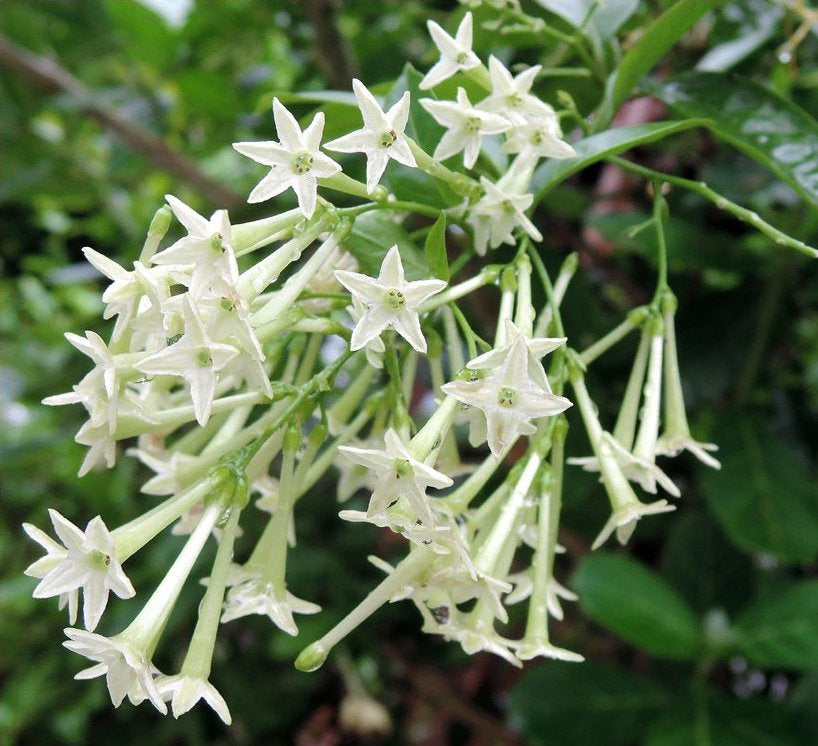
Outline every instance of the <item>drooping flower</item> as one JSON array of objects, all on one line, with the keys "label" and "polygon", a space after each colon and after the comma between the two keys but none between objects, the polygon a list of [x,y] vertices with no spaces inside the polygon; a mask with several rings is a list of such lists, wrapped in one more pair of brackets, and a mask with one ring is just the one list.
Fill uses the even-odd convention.
[{"label": "drooping flower", "polygon": [[170,701],[172,712],[175,718],[189,711],[198,701],[203,699],[218,715],[226,725],[230,725],[232,720],[228,707],[223,697],[210,682],[202,678],[178,674],[173,676],[161,675],[155,681],[156,689],[164,701]]},{"label": "drooping flower", "polygon": [[456,102],[421,99],[420,103],[435,119],[440,124],[447,128],[432,156],[438,160],[445,160],[459,152],[464,151],[464,164],[468,169],[474,166],[480,151],[483,135],[497,134],[507,131],[512,125],[510,121],[502,116],[481,110],[473,106],[463,88],[458,88]]},{"label": "drooping flower", "polygon": [[668,504],[667,500],[661,500],[646,504],[638,500],[631,500],[615,509],[603,528],[592,544],[592,549],[598,549],[615,531],[618,542],[623,545],[627,543],[634,531],[638,520],[645,516],[674,511],[676,506]]},{"label": "drooping flower", "polygon": [[274,97],[273,110],[279,141],[249,142],[234,143],[233,147],[242,154],[258,162],[272,167],[271,171],[251,192],[247,202],[253,203],[265,201],[292,187],[297,195],[299,207],[307,218],[311,218],[315,210],[317,199],[317,179],[330,177],[342,170],[338,164],[319,150],[324,124],[324,114],[319,112],[308,127],[302,132],[294,116]]},{"label": "drooping flower", "polygon": [[504,449],[520,435],[530,435],[536,431],[530,420],[558,414],[572,405],[567,398],[555,395],[543,386],[539,376],[530,374],[530,353],[524,335],[520,334],[511,342],[505,362],[487,377],[471,381],[455,381],[445,384],[442,388],[444,392],[465,404],[482,410],[486,418],[489,446],[493,454],[499,458]]},{"label": "drooping flower", "polygon": [[395,430],[389,428],[384,435],[385,448],[381,450],[341,446],[338,450],[354,463],[358,463],[374,471],[378,481],[369,504],[368,514],[372,516],[384,512],[401,497],[405,497],[418,518],[428,526],[435,523],[426,492],[427,487],[444,488],[452,485],[453,481],[447,476],[418,460],[399,436]]},{"label": "drooping flower", "polygon": [[475,238],[475,249],[478,254],[484,255],[489,247],[493,249],[504,243],[514,244],[513,230],[516,227],[521,227],[534,241],[542,241],[542,235],[523,211],[533,204],[533,194],[516,194],[505,190],[500,186],[481,176],[480,182],[485,194],[469,209],[467,221],[474,228]]},{"label": "drooping flower", "polygon": [[423,90],[430,89],[447,79],[459,71],[472,69],[480,65],[480,60],[472,50],[473,32],[473,15],[468,11],[459,25],[454,37],[446,33],[440,25],[431,20],[427,22],[427,27],[430,34],[441,55],[440,59],[426,74],[418,86]]},{"label": "drooping flower", "polygon": [[167,709],[156,687],[153,676],[159,672],[149,660],[145,650],[131,643],[127,637],[119,636],[110,638],[87,631],[69,628],[64,631],[69,639],[63,643],[66,648],[90,659],[97,664],[77,673],[74,678],[81,680],[94,678],[104,675],[111,700],[115,707],[119,707],[126,696],[134,704],[138,704],[147,699],[163,714],[167,714]]},{"label": "drooping flower", "polygon": [[53,509],[48,509],[54,530],[61,542],[61,546],[31,524],[24,524],[23,528],[30,537],[46,549],[47,555],[29,566],[25,571],[27,575],[42,579],[33,592],[34,599],[61,596],[61,604],[66,593],[73,620],[76,616],[76,592],[81,588],[83,592],[83,620],[88,631],[95,629],[107,605],[108,596],[111,591],[120,598],[132,598],[136,592],[125,574],[117,557],[114,539],[99,516],[92,519],[84,532]]},{"label": "drooping flower", "polygon": [[415,350],[426,353],[426,341],[421,331],[418,308],[425,300],[443,289],[446,285],[445,281],[432,279],[407,282],[397,244],[386,253],[377,278],[373,278],[360,273],[338,270],[334,273],[339,282],[368,307],[356,325],[351,338],[350,350],[361,349],[377,337],[388,327],[392,327],[411,344]]},{"label": "drooping flower", "polygon": [[392,159],[406,166],[413,167],[417,165],[404,133],[409,114],[410,96],[408,91],[385,113],[374,97],[360,80],[353,79],[353,88],[364,122],[364,127],[325,144],[326,148],[337,152],[350,153],[361,152],[365,154],[367,159],[367,188],[370,193],[375,189],[386,168],[388,160]]}]

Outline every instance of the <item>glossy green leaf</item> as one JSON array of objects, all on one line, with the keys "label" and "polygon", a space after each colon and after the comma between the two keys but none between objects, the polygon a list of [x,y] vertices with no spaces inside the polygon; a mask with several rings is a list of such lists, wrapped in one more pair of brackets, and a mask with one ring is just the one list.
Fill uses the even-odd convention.
[{"label": "glossy green leaf", "polygon": [[532,179],[531,189],[535,194],[536,203],[550,190],[572,175],[605,158],[625,152],[633,148],[656,141],[685,130],[704,125],[705,121],[701,119],[684,119],[642,124],[616,128],[588,137],[573,144],[577,157],[565,159],[549,159],[537,168]]},{"label": "glossy green leaf", "polygon": [[682,75],[668,83],[651,87],[651,92],[664,101],[681,116],[702,117],[708,120],[707,126],[715,136],[727,142],[767,167],[814,206],[818,206],[818,122],[808,113],[785,98],[753,81],[727,73],[690,72]]},{"label": "glossy green leaf", "polygon": [[736,648],[753,664],[761,667],[806,670],[818,667],[818,580],[798,583],[782,591],[763,597],[736,620],[733,630],[736,635]]},{"label": "glossy green leaf", "polygon": [[689,606],[664,580],[625,554],[593,553],[582,562],[574,582],[583,610],[593,619],[636,646],[656,655],[678,659],[695,658],[701,647],[702,637],[698,622]]},{"label": "glossy green leaf", "polygon": [[601,116],[602,123],[609,122],[620,106],[644,77],[683,35],[708,12],[718,5],[722,0],[678,0],[652,24],[648,27],[636,43],[623,58],[617,69],[611,75],[606,86],[606,96]]},{"label": "glossy green leaf", "polygon": [[587,661],[580,664],[553,662],[532,668],[525,672],[511,693],[509,707],[513,719],[518,723],[527,743],[548,746],[599,746],[603,732],[605,746],[622,746],[635,742],[645,730],[651,718],[667,704],[668,696],[657,683],[623,669]]},{"label": "glossy green leaf", "polygon": [[373,211],[359,216],[355,220],[352,230],[344,242],[344,248],[358,260],[362,272],[373,276],[377,275],[384,257],[393,244],[398,246],[406,274],[409,279],[418,279],[428,274],[423,257],[407,233],[393,218],[389,213]]},{"label": "glossy green leaf", "polygon": [[818,490],[806,464],[791,445],[783,441],[765,421],[742,412],[724,413],[712,437],[720,447],[721,470],[703,470],[699,485],[710,510],[731,540],[738,546],[749,551],[772,553],[780,562],[804,562],[812,560],[818,553]]},{"label": "glossy green leaf", "polygon": [[703,71],[722,72],[728,70],[749,56],[763,45],[773,36],[784,13],[784,9],[765,0],[744,0],[728,4],[713,33],[718,33],[720,25],[729,25],[729,32],[727,40],[711,48],[696,64],[696,70]]},{"label": "glossy green leaf", "polygon": [[425,243],[425,253],[426,261],[430,271],[433,276],[448,282],[450,276],[450,272],[446,249],[446,218],[444,213],[441,213],[427,235]]},{"label": "glossy green leaf", "polygon": [[[582,28],[584,22],[588,19],[584,27],[588,33],[596,34],[598,39],[605,40],[611,38],[639,7],[639,0],[618,0],[611,2],[604,0],[535,0],[540,6],[557,15],[576,28]],[[593,13],[588,17],[592,9]]]}]

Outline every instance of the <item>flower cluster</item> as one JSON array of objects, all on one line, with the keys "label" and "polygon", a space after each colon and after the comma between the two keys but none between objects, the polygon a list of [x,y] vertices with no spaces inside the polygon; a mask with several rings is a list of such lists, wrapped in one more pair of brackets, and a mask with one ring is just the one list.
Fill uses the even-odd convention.
[{"label": "flower cluster", "polygon": [[[104,292],[105,319],[116,319],[108,341],[92,331],[67,337],[95,366],[70,392],[47,398],[46,405],[82,404],[88,415],[75,440],[89,448],[79,473],[115,463],[120,441],[136,439],[129,451],[154,473],[141,491],[165,499],[113,531],[95,516],[83,532],[54,509],[50,515],[58,541],[30,524],[24,529],[47,553],[28,567],[37,598],[57,596],[75,625],[82,591],[84,629],[69,627],[65,647],[93,661],[77,678],[105,677],[113,704],[147,702],[178,717],[202,698],[228,724],[229,708],[209,679],[218,626],[250,615],[264,615],[287,634],[298,635],[296,615],[321,611],[308,590],[294,594],[287,584],[287,551],[297,540],[297,503],[324,475],[337,467],[339,500],[366,500],[339,512],[343,520],[369,522],[406,538],[407,555],[394,566],[374,557],[385,577],[374,590],[327,634],[304,649],[295,664],[304,671],[319,667],[336,644],[384,603],[408,598],[417,606],[425,631],[458,642],[469,654],[484,649],[516,664],[539,655],[577,662],[581,656],[550,642],[548,617],[562,619],[562,601],[576,599],[556,578],[567,410],[576,403],[594,454],[577,462],[599,472],[613,510],[596,544],[615,532],[624,543],[642,515],[673,509],[665,500],[644,505],[630,486],[631,480],[647,492],[680,493],[655,460],[687,449],[713,467],[712,446],[692,440],[684,410],[673,324],[676,301],[663,283],[652,306],[628,317],[625,331],[642,328],[642,339],[617,425],[604,432],[585,384],[585,367],[625,333],[611,334],[581,354],[569,348],[558,309],[577,264],[575,255],[565,261],[553,288],[534,242],[542,238],[531,217],[531,178],[539,159],[574,156],[560,129],[559,114],[534,94],[538,65],[513,75],[496,56],[485,67],[472,48],[473,16],[467,12],[453,37],[431,21],[428,28],[441,56],[419,85],[429,91],[455,74],[486,90],[475,104],[460,86],[453,102],[400,93],[387,108],[357,79],[352,85],[364,126],[322,145],[328,151],[366,155],[366,182],[357,181],[321,150],[325,114],[317,112],[305,129],[277,98],[273,100],[276,141],[235,143],[236,151],[270,168],[247,201],[262,202],[293,189],[298,207],[257,221],[233,224],[224,209],[206,218],[172,195],[155,216],[138,259],[129,270],[89,247],[87,260],[110,282]],[[411,243],[377,246],[376,257],[356,249],[356,220],[377,212],[399,222],[410,212],[445,218],[473,235],[466,257],[511,243],[518,251],[505,265],[491,265],[456,283],[419,272]],[[96,632],[112,591],[121,600],[136,594],[122,566],[166,529],[188,536],[172,565],[130,625],[110,637]],[[193,565],[214,543],[212,565],[187,653],[178,673],[162,674],[151,660]],[[390,160],[397,169],[416,169],[464,199],[446,207],[403,202],[382,185]],[[494,294],[499,291],[493,344],[476,335],[457,304],[465,295]],[[431,117],[447,129],[429,155],[406,131],[411,115]],[[501,136],[508,168],[495,182],[480,168],[485,137]],[[431,415],[419,426],[413,394],[422,384],[421,370],[429,374]],[[528,601],[529,613],[521,637],[506,629],[509,605]],[[332,205],[318,189],[338,190],[362,201],[350,208]],[[245,525],[264,524],[251,551],[235,544]],[[537,309],[532,286],[539,277],[548,302]],[[462,151],[462,171],[440,163]],[[162,247],[172,223],[184,235]],[[469,456],[464,464],[462,426],[468,426]]]}]

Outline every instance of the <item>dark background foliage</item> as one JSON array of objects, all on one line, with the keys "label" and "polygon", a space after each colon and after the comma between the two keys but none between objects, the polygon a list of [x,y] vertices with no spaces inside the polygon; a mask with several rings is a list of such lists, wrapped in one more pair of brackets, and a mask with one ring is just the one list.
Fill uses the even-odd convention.
[{"label": "dark background foliage", "polygon": [[[157,743],[358,743],[360,736],[339,730],[337,708],[346,690],[335,665],[308,676],[292,669],[293,656],[361,598],[378,576],[364,557],[402,551],[374,528],[338,522],[331,475],[303,504],[290,582],[298,594],[320,599],[325,613],[301,620],[302,637],[293,641],[260,618],[223,626],[212,677],[230,704],[235,724],[227,730],[203,707],[175,722],[145,707],[112,709],[102,682],[73,682],[79,661],[58,645],[65,618],[53,602],[35,602],[22,571],[39,553],[20,533],[25,520],[45,527],[49,505],[79,523],[101,513],[110,526],[125,522],[149,505],[137,489],[146,476],[132,459],[76,479],[82,448],[72,442],[82,413],[40,406],[42,397],[67,390],[85,373],[85,363],[63,339],[63,332],[102,328],[99,280],[81,259],[86,244],[124,263],[138,254],[149,219],[169,191],[205,213],[226,205],[235,221],[258,214],[243,200],[259,174],[229,147],[232,141],[273,137],[270,101],[274,92],[307,116],[317,103],[287,93],[347,89],[353,73],[380,92],[389,89],[408,61],[424,70],[435,60],[423,24],[431,17],[450,27],[464,10],[450,2],[229,0],[176,3],[177,23],[135,0],[5,0],[0,6],[3,144],[1,327],[4,341],[0,617],[0,731],[4,744]],[[589,544],[607,516],[607,502],[594,479],[573,469],[568,472],[559,576],[582,597],[553,632],[558,642],[586,654],[587,664],[533,663],[520,673],[485,655],[468,658],[455,647],[419,634],[419,618],[407,603],[386,608],[349,639],[348,654],[372,694],[389,708],[396,728],[386,743],[705,746],[818,742],[818,492],[814,478],[818,431],[818,285],[814,261],[789,252],[693,193],[674,189],[668,196],[671,285],[680,299],[678,330],[686,396],[696,434],[721,446],[722,471],[713,472],[684,457],[667,466],[685,495],[674,515],[642,522],[627,552],[609,548],[590,555]],[[653,168],[699,180],[806,243],[818,243],[818,184],[814,181],[818,128],[809,116],[782,130],[780,95],[811,112],[818,111],[818,22],[805,3],[754,0],[722,4],[674,43],[643,88],[657,95],[627,103],[614,123],[632,125],[668,117],[710,116],[715,123],[632,149],[628,156]],[[548,236],[543,255],[551,268],[577,250],[582,264],[565,303],[565,326],[577,348],[591,342],[651,295],[654,279],[652,237],[626,233],[650,214],[643,181],[600,159],[545,194],[534,219]],[[548,75],[537,85],[547,100],[567,90],[585,115],[595,107],[619,55],[637,47],[649,24],[673,2],[622,2],[634,10],[613,38],[600,20],[591,30],[601,51],[591,75]],[[475,49],[515,62],[581,67],[574,48],[524,28],[504,35],[478,29]],[[635,345],[633,339],[595,363],[588,383],[606,421],[614,417]],[[179,664],[199,596],[192,590],[172,618],[157,662],[161,669]],[[178,539],[166,536],[128,569],[138,588],[152,588],[177,548]],[[523,5],[565,35],[574,33],[564,7],[587,8],[588,0],[547,0]],[[321,96],[331,138],[358,125],[352,111]],[[767,132],[803,149],[795,163],[757,142],[749,148],[746,132]],[[134,604],[112,604],[101,632],[115,632],[127,623]],[[766,87],[751,106],[726,111],[730,93],[751,90],[749,80]],[[697,67],[681,104],[666,84]],[[584,455],[587,447],[578,420],[570,433],[569,452]],[[498,12],[483,8],[477,20],[492,21]]]}]

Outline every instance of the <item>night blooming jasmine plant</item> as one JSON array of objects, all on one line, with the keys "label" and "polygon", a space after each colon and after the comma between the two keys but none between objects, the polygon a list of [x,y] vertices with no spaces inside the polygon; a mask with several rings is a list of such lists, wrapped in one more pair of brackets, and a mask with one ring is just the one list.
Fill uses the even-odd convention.
[{"label": "night blooming jasmine plant", "polygon": [[[220,629],[259,615],[288,635],[298,636],[303,616],[321,613],[322,588],[294,587],[288,552],[298,541],[303,498],[318,484],[343,502],[338,520],[377,525],[400,555],[373,556],[381,581],[318,638],[306,639],[294,665],[303,672],[318,669],[343,639],[387,603],[404,599],[417,607],[423,631],[457,644],[469,654],[487,650],[515,666],[538,657],[580,662],[583,656],[552,639],[551,619],[563,619],[563,603],[576,600],[562,568],[559,524],[568,464],[592,472],[602,513],[595,520],[593,549],[611,541],[626,544],[645,521],[676,509],[684,484],[667,473],[668,458],[687,452],[716,470],[715,445],[694,439],[686,412],[681,370],[685,357],[676,344],[677,302],[667,278],[665,181],[673,179],[643,168],[653,213],[643,226],[656,250],[656,288],[612,330],[593,342],[562,307],[580,260],[572,252],[559,263],[547,218],[535,213],[554,175],[578,172],[607,123],[601,113],[589,124],[568,96],[547,95],[545,82],[560,69],[516,63],[504,43],[473,50],[478,15],[462,11],[453,33],[429,21],[437,58],[424,76],[409,66],[392,88],[355,81],[328,106],[298,119],[277,96],[271,101],[276,140],[235,142],[232,157],[259,181],[247,197],[250,203],[273,201],[269,216],[243,223],[219,208],[206,218],[173,194],[155,214],[142,249],[123,267],[95,248],[84,255],[105,280],[103,317],[114,322],[107,339],[91,331],[66,337],[94,366],[71,390],[45,398],[45,405],[81,405],[88,415],[75,440],[88,448],[79,474],[112,467],[123,455],[134,456],[153,473],[143,486],[145,511],[117,527],[104,516],[50,514],[52,534],[26,523],[24,531],[45,553],[27,568],[37,598],[53,598],[69,612],[64,647],[88,661],[77,679],[104,678],[113,704],[146,702],[178,717],[202,700],[228,725],[232,715],[210,671]],[[186,648],[161,672],[154,661],[170,617],[185,587],[201,596]],[[141,550],[166,531],[176,552],[157,587],[134,588]],[[628,380],[602,383],[592,372],[595,360],[633,333],[635,352]],[[529,23],[516,3],[494,3],[494,30]],[[119,629],[106,610],[137,595],[141,605]],[[598,403],[604,385],[622,396],[617,418]],[[775,231],[756,216],[750,222],[764,232]],[[525,615],[508,617],[513,605],[527,608]],[[576,431],[567,455],[569,419]]]}]

